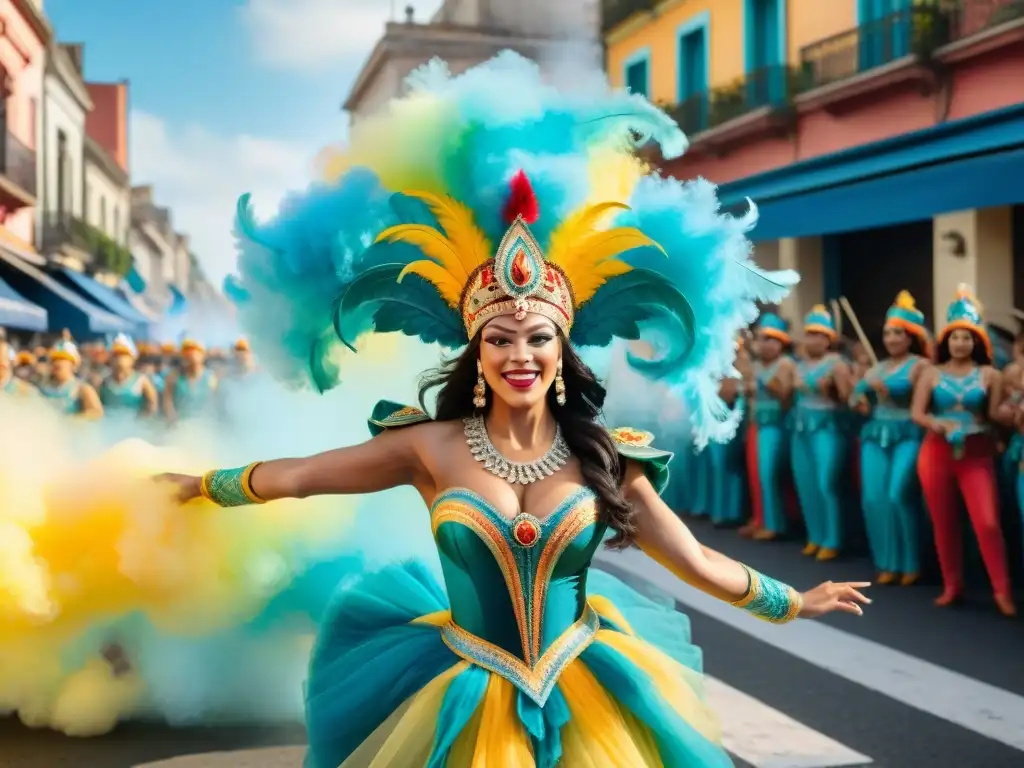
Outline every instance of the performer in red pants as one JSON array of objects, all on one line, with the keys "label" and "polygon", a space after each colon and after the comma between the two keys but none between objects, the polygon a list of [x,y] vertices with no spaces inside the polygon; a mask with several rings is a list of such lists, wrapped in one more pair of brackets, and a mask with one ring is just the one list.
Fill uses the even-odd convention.
[{"label": "performer in red pants", "polygon": [[913,420],[928,430],[918,456],[918,473],[932,520],[944,589],[936,604],[945,607],[961,600],[964,588],[958,488],[964,500],[994,592],[996,606],[1005,616],[1015,615],[1007,564],[1005,544],[1000,525],[994,457],[996,446],[990,430],[992,422],[1004,420],[1001,402],[1001,376],[992,366],[992,347],[981,318],[981,309],[964,285],[947,311],[947,322],[938,339],[935,367],[921,374],[915,389],[912,408]]}]

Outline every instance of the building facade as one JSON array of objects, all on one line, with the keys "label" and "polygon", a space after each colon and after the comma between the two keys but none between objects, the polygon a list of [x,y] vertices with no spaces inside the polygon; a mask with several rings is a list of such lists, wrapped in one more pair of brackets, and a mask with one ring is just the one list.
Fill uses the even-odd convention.
[{"label": "building facade", "polygon": [[375,112],[401,93],[403,82],[410,73],[436,56],[443,59],[452,73],[457,74],[491,58],[503,50],[514,50],[553,72],[570,56],[577,71],[587,60],[597,66],[601,59],[600,26],[600,7],[597,0],[560,0],[556,3],[545,0],[445,0],[433,18],[425,23],[418,22],[408,10],[405,22],[389,23],[354,82],[343,106],[355,124],[364,117]]},{"label": "building facade", "polygon": [[35,236],[39,186],[36,174],[46,48],[52,36],[52,30],[36,3],[31,0],[0,0],[0,12],[3,23],[0,33],[0,154],[0,235],[5,243],[33,261],[41,261],[35,253]]},{"label": "building facade", "polygon": [[126,82],[114,83],[87,83],[87,88],[94,107],[86,117],[85,158],[85,181],[83,205],[83,220],[122,248],[126,248],[131,208],[131,188],[128,161],[128,86]]},{"label": "building facade", "polygon": [[191,262],[188,237],[174,231],[169,210],[156,204],[152,186],[144,185],[131,188],[130,226],[127,235],[129,249],[133,257],[135,270],[144,285],[143,293],[146,300],[151,306],[160,311],[165,311],[184,298],[189,292]]},{"label": "building facade", "polygon": [[1024,90],[1024,4],[1016,0],[648,0],[605,0],[603,8],[608,80],[646,96],[666,109],[689,135],[692,144],[683,158],[664,164],[664,171],[678,178],[704,177],[719,185],[724,209],[739,212],[750,198],[758,204],[761,218],[751,234],[761,264],[799,269],[804,279],[784,311],[798,321],[813,303],[846,295],[868,331],[877,329],[897,290],[908,288],[936,326],[958,283],[972,284],[995,322],[1011,324],[1013,308],[1024,304]]}]

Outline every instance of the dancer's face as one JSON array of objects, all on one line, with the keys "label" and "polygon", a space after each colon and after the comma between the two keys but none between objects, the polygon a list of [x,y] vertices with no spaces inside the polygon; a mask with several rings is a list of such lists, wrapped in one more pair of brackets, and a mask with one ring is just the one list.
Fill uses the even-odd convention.
[{"label": "dancer's face", "polygon": [[480,359],[486,384],[495,397],[514,409],[526,409],[543,402],[556,377],[561,356],[561,343],[556,327],[552,321],[540,315],[529,313],[520,322],[511,315],[500,316],[489,322],[481,332]]},{"label": "dancer's face", "polygon": [[955,360],[961,361],[970,359],[974,349],[975,343],[974,336],[969,330],[963,329],[955,329],[950,334],[948,338],[948,346],[951,357]]},{"label": "dancer's face", "polygon": [[813,358],[820,357],[829,351],[831,344],[831,339],[825,334],[817,332],[809,332],[805,334],[804,345],[807,355]]},{"label": "dancer's face", "polygon": [[783,348],[782,342],[778,339],[772,336],[767,335],[762,331],[758,331],[756,339],[756,343],[755,354],[763,361],[768,362],[776,359],[782,354]]},{"label": "dancer's face", "polygon": [[119,353],[112,356],[111,363],[113,369],[120,373],[128,373],[133,369],[135,360],[130,354]]},{"label": "dancer's face", "polygon": [[53,379],[59,383],[64,383],[71,380],[74,376],[75,369],[75,365],[72,361],[62,358],[58,358],[51,361],[51,375]]},{"label": "dancer's face", "polygon": [[909,352],[911,344],[911,337],[904,328],[897,326],[885,326],[883,332],[883,344],[888,355],[892,357],[901,357]]}]

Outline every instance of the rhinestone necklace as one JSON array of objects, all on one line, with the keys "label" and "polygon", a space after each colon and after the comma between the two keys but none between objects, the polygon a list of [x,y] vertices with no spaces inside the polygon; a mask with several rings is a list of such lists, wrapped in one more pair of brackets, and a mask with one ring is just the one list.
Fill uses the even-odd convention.
[{"label": "rhinestone necklace", "polygon": [[486,470],[510,483],[527,484],[535,482],[552,475],[566,465],[571,453],[558,425],[552,445],[544,455],[533,461],[523,463],[512,461],[504,457],[490,441],[483,416],[472,416],[464,419],[464,433],[471,452],[476,460],[482,463]]}]

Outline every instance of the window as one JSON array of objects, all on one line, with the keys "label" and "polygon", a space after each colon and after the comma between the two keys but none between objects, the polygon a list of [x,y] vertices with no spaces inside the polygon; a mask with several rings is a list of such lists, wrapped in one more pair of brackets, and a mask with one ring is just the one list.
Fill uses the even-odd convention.
[{"label": "window", "polygon": [[785,36],[786,0],[746,0],[745,13],[747,96],[751,108],[777,103],[785,99],[788,82],[784,66],[787,58]]},{"label": "window", "polygon": [[707,11],[684,23],[677,31],[678,59],[678,77],[677,86],[679,107],[677,118],[685,132],[691,133],[706,129],[708,125],[708,105],[709,75],[708,28],[710,16]]},{"label": "window", "polygon": [[71,193],[72,183],[70,161],[67,136],[63,130],[59,130],[57,137],[57,191],[56,210],[59,218],[63,219],[64,215],[72,210],[71,202]]},{"label": "window", "polygon": [[99,199],[99,229],[105,233],[107,230],[107,217],[106,198],[101,195]]},{"label": "window", "polygon": [[912,0],[859,0],[858,9],[860,33],[859,48],[859,69],[864,70],[885,64],[909,54],[912,25],[911,12]]},{"label": "window", "polygon": [[625,84],[627,88],[631,93],[649,97],[649,60],[645,52],[641,58],[635,58],[626,64],[625,69]]},{"label": "window", "polygon": [[83,210],[82,212],[82,216],[85,221],[89,221],[89,213],[91,209],[92,191],[91,185],[86,184],[82,205]]},{"label": "window", "polygon": [[122,240],[121,235],[120,224],[119,209],[115,206],[113,213],[113,221],[112,234],[114,241],[120,244]]}]

